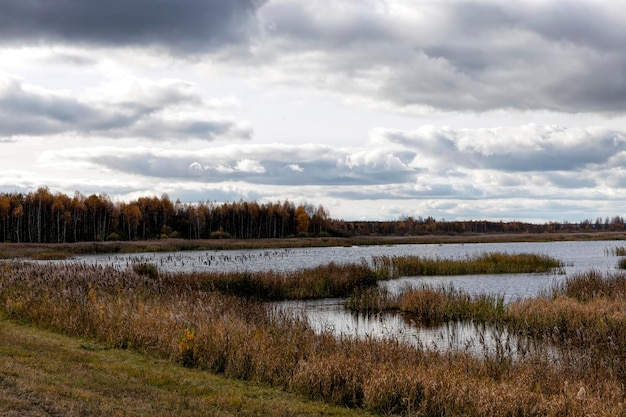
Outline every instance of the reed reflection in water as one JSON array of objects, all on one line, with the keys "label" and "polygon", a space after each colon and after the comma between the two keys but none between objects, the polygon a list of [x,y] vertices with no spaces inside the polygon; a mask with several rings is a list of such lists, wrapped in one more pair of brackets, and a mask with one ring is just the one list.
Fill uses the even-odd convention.
[{"label": "reed reflection in water", "polygon": [[509,334],[503,327],[468,321],[441,322],[424,324],[417,321],[409,315],[397,312],[386,312],[374,314],[367,314],[351,312],[345,308],[343,299],[326,299],[313,301],[292,301],[273,303],[276,309],[306,319],[316,332],[321,333],[327,332],[340,337],[371,338],[391,339],[410,344],[426,349],[442,352],[459,351],[468,352],[480,357],[507,357],[513,359],[524,356],[538,348],[530,339]]}]

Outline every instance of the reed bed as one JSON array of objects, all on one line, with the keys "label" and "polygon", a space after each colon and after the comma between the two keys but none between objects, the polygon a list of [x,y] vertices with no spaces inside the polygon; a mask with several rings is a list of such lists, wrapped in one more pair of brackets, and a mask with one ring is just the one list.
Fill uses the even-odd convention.
[{"label": "reed bed", "polygon": [[506,311],[504,297],[499,295],[481,294],[473,295],[455,288],[451,285],[436,287],[429,285],[423,284],[417,288],[406,287],[396,294],[390,294],[386,289],[376,288],[357,291],[346,301],[346,307],[354,311],[365,313],[379,313],[385,311],[398,311],[409,314],[417,321],[423,324],[438,322],[462,320],[472,320],[478,322],[503,323]]},{"label": "reed bed", "polygon": [[355,290],[371,287],[377,285],[377,278],[373,270],[365,264],[341,264],[331,263],[310,268],[284,272],[270,271],[249,272],[251,271],[175,273],[161,274],[161,280],[166,285],[174,287],[189,287],[195,289],[207,291],[218,291],[222,293],[264,301],[296,300],[330,298],[342,298],[350,296]]},{"label": "reed bed", "polygon": [[571,356],[568,362],[575,364],[573,371],[579,372],[583,369],[595,369],[599,378],[604,377],[607,372],[615,377],[626,387],[626,273],[603,273],[591,270],[585,273],[577,274],[554,286],[549,293],[541,297],[513,302],[508,308],[507,317],[509,327],[518,333],[529,334],[536,338],[542,338],[562,348],[563,356]]},{"label": "reed bed", "polygon": [[132,270],[119,271],[112,268],[71,264],[42,265],[12,262],[0,264],[0,311],[13,319],[27,321],[71,334],[95,338],[112,346],[130,348],[224,375],[279,387],[315,398],[352,407],[363,407],[380,414],[459,416],[514,416],[624,415],[624,381],[593,362],[574,371],[574,366],[544,353],[530,354],[515,361],[480,358],[465,352],[440,353],[391,340],[359,339],[335,337],[328,333],[316,334],[304,320],[285,315],[261,303],[186,284],[173,284],[174,277],[141,275]]},{"label": "reed bed", "polygon": [[452,259],[430,259],[417,256],[384,256],[374,257],[372,261],[374,269],[381,279],[391,279],[403,276],[461,275],[482,274],[527,273],[546,273],[563,266],[561,262],[546,255],[530,254],[512,254],[496,252],[482,254],[458,260]]},{"label": "reed bed", "polygon": [[418,317],[423,321],[444,321],[471,320],[481,322],[501,322],[505,315],[504,300],[503,296],[485,294],[473,295],[450,286],[438,290],[428,287],[424,287],[416,291],[404,291],[399,298],[399,307],[400,311],[406,312]]}]

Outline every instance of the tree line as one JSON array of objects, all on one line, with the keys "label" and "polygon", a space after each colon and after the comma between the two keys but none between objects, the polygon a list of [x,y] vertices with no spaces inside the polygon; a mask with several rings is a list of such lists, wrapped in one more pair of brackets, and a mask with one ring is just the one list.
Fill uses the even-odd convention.
[{"label": "tree line", "polygon": [[166,193],[161,196],[143,197],[127,202],[114,202],[105,194],[86,196],[77,191],[72,197],[62,193],[51,193],[47,187],[41,187],[32,193],[0,193],[0,239],[5,242],[32,243],[55,243],[114,240],[146,240],[162,238],[211,239],[232,237],[242,239],[267,238],[282,238],[296,236],[416,235],[425,234],[498,233],[528,233],[624,230],[624,219],[620,217],[572,222],[538,224],[519,222],[467,221],[453,221],[437,220],[432,217],[407,217],[392,221],[347,221],[330,218],[329,212],[322,205],[296,204],[290,201],[261,203],[244,201],[224,203],[206,202],[190,203],[172,202]]},{"label": "tree line", "polygon": [[574,223],[566,221],[562,222],[530,223],[515,221],[507,222],[499,221],[475,220],[445,221],[445,219],[437,220],[431,216],[424,218],[407,217],[394,221],[365,221],[349,222],[333,220],[330,225],[334,232],[352,236],[357,235],[390,235],[395,236],[408,235],[445,234],[484,233],[554,233],[610,231],[625,231],[624,217],[620,216],[584,220],[578,223]]},{"label": "tree line", "polygon": [[244,201],[227,203],[201,202],[195,204],[174,202],[165,194],[160,197],[143,197],[127,202],[114,202],[105,194],[86,196],[77,191],[72,197],[62,193],[51,193],[48,188],[44,187],[30,193],[0,193],[0,237],[4,242],[33,243],[55,243],[114,240],[142,240],[177,237],[191,239],[205,239],[223,237],[231,237],[243,239],[256,238],[278,238],[311,234],[320,235],[329,229],[328,213],[322,206],[316,207],[310,204],[296,205],[290,201],[267,203],[248,202]]}]

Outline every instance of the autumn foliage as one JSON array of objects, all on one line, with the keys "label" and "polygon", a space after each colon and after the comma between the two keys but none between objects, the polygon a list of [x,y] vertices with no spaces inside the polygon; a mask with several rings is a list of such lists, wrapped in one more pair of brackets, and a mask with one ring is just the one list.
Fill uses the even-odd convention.
[{"label": "autumn foliage", "polygon": [[0,194],[0,239],[5,242],[32,243],[55,243],[114,240],[144,240],[168,237],[178,237],[192,239],[202,239],[232,237],[241,239],[260,238],[282,238],[290,236],[311,234],[318,235],[325,233],[329,227],[328,213],[322,206],[316,207],[309,204],[296,205],[288,201],[263,203],[241,201],[221,204],[210,202],[188,203],[172,202],[166,193],[161,197],[141,197],[131,202],[114,202],[106,195],[84,195],[78,192],[71,197],[61,193],[52,193],[44,187],[27,194],[18,193]]}]

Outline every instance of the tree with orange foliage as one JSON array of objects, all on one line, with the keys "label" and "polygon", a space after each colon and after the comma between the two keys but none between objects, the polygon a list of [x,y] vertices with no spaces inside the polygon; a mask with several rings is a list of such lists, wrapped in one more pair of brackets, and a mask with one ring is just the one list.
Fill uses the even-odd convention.
[{"label": "tree with orange foliage", "polygon": [[7,221],[9,217],[11,210],[11,203],[10,198],[6,195],[0,195],[0,215],[3,220],[3,242],[7,241]]},{"label": "tree with orange foliage", "polygon": [[310,223],[310,219],[305,207],[300,204],[296,209],[295,214],[296,230],[297,234],[302,235],[307,233],[309,228]]}]

